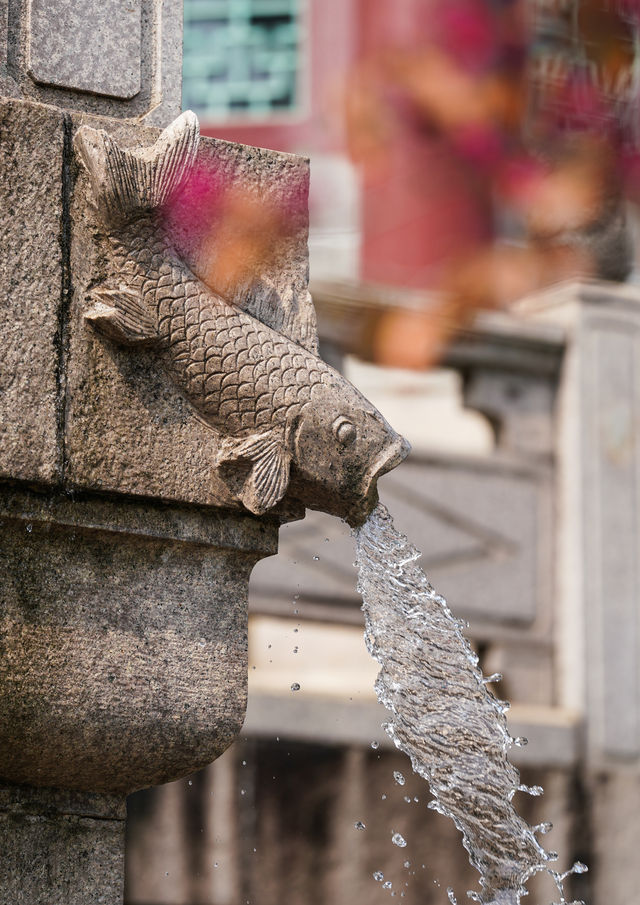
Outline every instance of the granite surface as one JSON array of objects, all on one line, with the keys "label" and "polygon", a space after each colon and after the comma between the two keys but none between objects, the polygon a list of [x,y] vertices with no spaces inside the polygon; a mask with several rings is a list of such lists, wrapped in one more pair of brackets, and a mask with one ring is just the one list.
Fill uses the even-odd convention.
[{"label": "granite surface", "polygon": [[66,498],[6,489],[1,499],[3,602],[0,618],[3,655],[0,665],[0,777],[7,783],[124,795],[140,787],[169,781],[208,764],[227,748],[241,729],[246,705],[247,669],[247,588],[250,571],[257,560],[276,551],[278,523],[213,512],[142,506],[87,498],[72,506]]},{"label": "granite surface", "polygon": [[131,99],[140,91],[141,39],[141,0],[58,0],[54,6],[47,0],[29,0],[28,72],[36,82],[74,90],[123,99]]},{"label": "granite surface", "polygon": [[87,807],[83,808],[83,796],[76,796],[75,802],[63,801],[60,794],[46,790],[23,790],[2,788],[0,795],[0,905],[121,905],[123,892],[124,842],[123,801],[120,806],[118,816],[114,816],[113,807],[109,807],[102,813],[96,813],[97,796],[87,796]]},{"label": "granite surface", "polygon": [[53,4],[42,0],[5,0],[0,6],[0,96],[36,101],[63,109],[122,119],[148,120],[151,124],[164,126],[179,113],[181,105],[182,31],[182,0],[107,0],[101,3],[96,0],[62,0]]},{"label": "granite surface", "polygon": [[59,428],[62,354],[61,301],[66,277],[62,196],[64,148],[65,141],[63,116],[59,111],[42,106],[0,101],[0,248],[0,331],[2,346],[0,366],[0,477],[47,482],[59,481],[61,461]]}]

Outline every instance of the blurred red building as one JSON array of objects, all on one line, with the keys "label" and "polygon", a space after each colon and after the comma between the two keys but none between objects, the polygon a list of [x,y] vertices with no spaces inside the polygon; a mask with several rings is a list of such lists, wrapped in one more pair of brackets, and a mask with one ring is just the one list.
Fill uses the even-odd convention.
[{"label": "blurred red building", "polygon": [[[403,90],[402,77],[389,82],[389,69],[398,65],[388,54],[415,56],[430,42],[463,54],[468,71],[480,70],[495,56],[498,39],[490,15],[477,13],[487,4],[460,3],[454,16],[433,0],[325,0],[321,3],[294,0],[243,2],[241,14],[233,18],[233,3],[187,0],[185,15],[185,74],[184,103],[199,112],[204,134],[243,143],[312,155],[312,279],[354,280],[423,288],[438,280],[440,264],[466,248],[486,241],[492,234],[490,189],[440,135],[436,123],[429,123]],[[232,41],[203,40],[203,21],[208,16],[213,32],[232,34]],[[265,51],[280,61],[279,81],[259,63]],[[241,79],[232,72],[234,53],[245,61]],[[223,98],[210,90],[223,82]],[[271,97],[263,88],[271,75]]]}]

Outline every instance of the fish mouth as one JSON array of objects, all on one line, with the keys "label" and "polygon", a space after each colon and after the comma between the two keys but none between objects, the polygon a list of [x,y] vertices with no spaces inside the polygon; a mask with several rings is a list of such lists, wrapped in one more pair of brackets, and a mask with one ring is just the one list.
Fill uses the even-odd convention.
[{"label": "fish mouth", "polygon": [[402,435],[397,435],[391,444],[386,446],[367,471],[364,478],[364,492],[359,497],[346,516],[346,520],[353,529],[363,524],[378,503],[377,482],[380,477],[397,467],[407,456],[412,448],[410,444]]}]

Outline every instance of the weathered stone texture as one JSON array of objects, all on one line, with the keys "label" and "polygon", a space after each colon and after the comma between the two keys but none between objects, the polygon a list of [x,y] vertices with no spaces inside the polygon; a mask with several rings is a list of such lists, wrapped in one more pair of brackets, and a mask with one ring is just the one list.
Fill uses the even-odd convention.
[{"label": "weathered stone texture", "polygon": [[41,106],[0,100],[0,248],[0,317],[2,336],[2,357],[0,365],[0,477],[50,482],[57,478],[59,469],[59,449],[56,438],[61,335],[59,319],[62,282],[63,253],[62,181],[64,136],[62,115],[57,111]]},{"label": "weathered stone texture", "polygon": [[24,797],[13,794],[0,796],[0,905],[121,905],[123,888],[122,869],[124,858],[124,819],[94,812],[93,802],[89,802],[89,814],[84,813],[81,801],[76,801],[74,807],[66,809],[59,800],[59,796],[46,790],[37,790]]},{"label": "weathered stone texture", "polygon": [[247,664],[247,585],[251,569],[258,558],[276,551],[277,526],[246,517],[175,510],[87,500],[74,506],[67,499],[14,492],[2,497],[3,581],[0,625],[4,653],[0,663],[0,776],[10,783],[123,794],[140,787],[171,780],[212,761],[232,742],[242,725],[246,702]]},{"label": "weathered stone texture", "polygon": [[129,100],[140,91],[141,42],[141,0],[58,0],[54,5],[47,0],[30,0],[28,47],[29,73],[36,82]]}]

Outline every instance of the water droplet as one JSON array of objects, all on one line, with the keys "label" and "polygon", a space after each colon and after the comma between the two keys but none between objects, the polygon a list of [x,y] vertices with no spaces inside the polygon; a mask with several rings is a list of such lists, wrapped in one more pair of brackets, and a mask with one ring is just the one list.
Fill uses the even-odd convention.
[{"label": "water droplet", "polygon": [[521,784],[518,788],[519,791],[527,793],[533,797],[537,797],[541,796],[544,792],[543,787],[538,785],[530,786],[525,785],[527,784]]},{"label": "water droplet", "polygon": [[491,684],[501,682],[503,677],[502,673],[496,672],[487,677],[483,677],[483,684]]},{"label": "water droplet", "polygon": [[583,863],[577,860],[573,865],[571,869],[572,873],[577,874],[582,874],[588,872],[588,866]]},{"label": "water droplet", "polygon": [[246,790],[244,789],[242,789],[240,790],[241,796],[244,796],[246,794]]},{"label": "water droplet", "polygon": [[298,646],[294,647],[293,652],[295,654],[297,654],[299,650]]},{"label": "water droplet", "polygon": [[413,799],[415,803],[419,803],[419,798],[416,796],[414,796],[414,799]]},{"label": "water droplet", "polygon": [[524,747],[529,744],[528,743],[528,738],[524,737],[517,737],[513,738],[513,744],[517,747]]},{"label": "water droplet", "polygon": [[354,825],[354,827],[358,830],[365,830],[366,826],[362,821],[358,820]]},{"label": "water droplet", "polygon": [[299,614],[299,610],[298,609],[294,609],[294,611],[293,611],[295,615],[298,615]]},{"label": "water droplet", "polygon": [[382,794],[381,796],[381,800],[386,800],[387,796],[386,794]]},{"label": "water droplet", "polygon": [[397,784],[403,786],[405,783],[405,778],[402,773],[398,772],[399,771],[394,771],[393,775],[395,780]]},{"label": "water droplet", "polygon": [[218,868],[219,864],[217,861],[215,862],[214,863],[214,868]]},{"label": "water droplet", "polygon": [[299,629],[298,628],[294,628],[293,631],[294,633],[298,633]]},{"label": "water droplet", "polygon": [[246,760],[243,760],[242,762],[242,766],[246,766],[247,763]]},{"label": "water droplet", "polygon": [[387,880],[383,884],[383,888],[387,889],[391,889],[392,887],[392,882]]},{"label": "water droplet", "polygon": [[453,889],[449,886],[447,889],[447,895],[451,904],[452,905],[457,905],[457,900],[454,893]]},{"label": "water droplet", "polygon": [[376,871],[373,873],[373,877],[376,881],[381,882],[384,878],[384,874],[380,871]]},{"label": "water droplet", "polygon": [[296,692],[300,690],[301,687],[299,683],[295,682],[293,683],[292,683],[290,687],[292,692]]},{"label": "water droplet", "polygon": [[408,796],[404,796],[404,801],[407,803],[411,803],[411,798]]},{"label": "water droplet", "polygon": [[314,561],[319,561],[320,557],[318,555],[314,555],[313,558]]},{"label": "water droplet", "polygon": [[408,869],[411,866],[410,861],[405,861],[404,863],[404,867]]},{"label": "water droplet", "polygon": [[26,529],[27,533],[31,533],[33,529],[32,523],[31,525],[30,523],[26,525]]},{"label": "water droplet", "polygon": [[378,749],[379,745],[379,743],[375,740],[371,742],[371,748],[375,750],[376,749]]},{"label": "water droplet", "polygon": [[193,782],[190,778],[188,781],[188,785],[191,786],[193,785]]},{"label": "water droplet", "polygon": [[543,835],[549,833],[553,828],[553,824],[550,822],[543,822],[532,828],[535,833],[539,833]]},{"label": "water droplet", "polygon": [[392,843],[401,848],[406,847],[407,843],[403,836],[399,833],[395,832],[392,836]]}]

